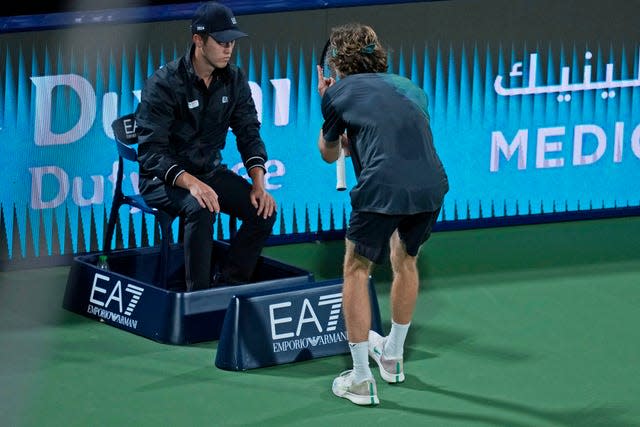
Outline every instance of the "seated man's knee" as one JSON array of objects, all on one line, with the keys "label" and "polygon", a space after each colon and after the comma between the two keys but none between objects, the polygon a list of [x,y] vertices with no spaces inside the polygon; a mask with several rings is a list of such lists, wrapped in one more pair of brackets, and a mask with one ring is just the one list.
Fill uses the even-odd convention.
[{"label": "seated man's knee", "polygon": [[[257,215],[251,218],[250,221],[253,225],[253,227],[263,231],[268,234],[271,233],[272,230],[276,221],[277,215],[274,211],[270,217],[264,218],[263,216]],[[243,223],[247,222],[247,220],[243,220]]]},{"label": "seated man's knee", "polygon": [[272,229],[276,221],[277,217],[277,213],[274,211],[271,216],[267,217],[268,218],[263,219],[264,223],[264,227],[269,229],[270,230]]},{"label": "seated man's knee", "polygon": [[215,217],[215,213],[211,212],[206,208],[201,207],[197,200],[194,198],[187,203],[184,208],[184,217],[187,222],[196,223],[208,223],[213,224]]}]

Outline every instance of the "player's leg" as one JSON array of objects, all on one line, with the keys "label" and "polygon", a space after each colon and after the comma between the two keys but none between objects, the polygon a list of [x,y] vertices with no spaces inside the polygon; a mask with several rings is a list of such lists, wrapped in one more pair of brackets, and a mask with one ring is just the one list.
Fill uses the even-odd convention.
[{"label": "player's leg", "polygon": [[370,306],[368,284],[371,267],[371,262],[365,258],[355,253],[355,244],[349,240],[345,240],[346,246],[343,273],[343,310],[351,354],[353,360],[354,376],[357,383],[373,377],[368,364],[368,333],[371,322],[371,310]]},{"label": "player's leg", "polygon": [[379,403],[375,381],[369,367],[368,354],[368,343],[367,339],[371,321],[371,314],[368,285],[371,262],[365,258],[355,253],[355,244],[346,238],[346,246],[343,273],[343,310],[349,343],[349,347],[352,358],[353,369],[345,372],[333,380],[332,391],[336,396],[346,398],[359,405],[373,405]]},{"label": "player's leg", "polygon": [[418,294],[419,280],[416,257],[408,254],[404,243],[400,238],[397,230],[390,240],[391,254],[390,259],[393,272],[393,278],[391,292],[391,300],[392,322],[390,334],[387,338],[384,351],[385,355],[392,359],[403,359],[403,353],[404,343],[408,331],[415,307]]},{"label": "player's leg", "polygon": [[392,323],[390,333],[386,338],[372,331],[369,336],[371,357],[375,360],[380,368],[381,375],[387,382],[394,383],[401,382],[405,380],[403,363],[404,345],[416,305],[419,286],[419,273],[417,267],[417,256],[421,246],[430,237],[433,226],[437,218],[439,211],[407,216],[400,221],[390,240],[391,253],[390,258],[393,271],[393,279],[391,293]]},{"label": "player's leg", "polygon": [[411,321],[417,300],[419,281],[417,265],[417,257],[408,254],[404,243],[399,236],[398,231],[395,231],[390,240],[390,247],[391,251],[390,260],[393,273],[393,278],[391,290],[391,298],[392,320],[400,324],[407,324]]},{"label": "player's leg", "polygon": [[390,334],[384,337],[373,331],[369,331],[369,354],[378,365],[382,378],[389,383],[396,383],[403,382],[405,378],[403,367],[403,348],[415,306],[418,292],[418,274],[416,264],[416,257],[407,254],[404,242],[400,239],[397,229],[390,239],[390,259],[393,272],[393,278],[391,290],[391,310],[392,314]]},{"label": "player's leg", "polygon": [[394,275],[391,293],[392,315],[394,322],[403,325],[408,325],[412,318],[417,298],[419,285],[419,274],[417,266],[417,258],[420,248],[430,237],[440,210],[433,212],[426,212],[408,216],[399,222],[398,228],[390,239],[391,253],[390,258]]},{"label": "player's leg", "polygon": [[351,213],[349,227],[347,231],[345,257],[344,262],[343,309],[353,364],[353,369],[336,378],[333,385],[333,391],[337,396],[347,398],[353,402],[362,405],[370,405],[378,403],[376,384],[371,372],[368,359],[369,346],[368,337],[371,324],[371,313],[368,284],[372,263],[379,263],[387,256],[389,238],[395,227],[395,217],[386,215],[355,211]]},{"label": "player's leg", "polygon": [[250,281],[257,262],[267,239],[270,235],[276,219],[276,213],[265,219],[257,214],[257,210],[251,203],[250,198],[251,184],[245,179],[228,169],[223,169],[215,172],[207,182],[218,194],[221,211],[237,218],[242,222],[231,242],[227,256],[221,268],[222,280],[231,283],[237,282],[241,283]]},{"label": "player's leg", "polygon": [[372,263],[367,259],[355,253],[355,244],[347,238],[343,271],[344,276],[343,295],[343,309],[349,338],[350,342],[359,342],[366,341],[370,327],[371,319],[368,284]]}]

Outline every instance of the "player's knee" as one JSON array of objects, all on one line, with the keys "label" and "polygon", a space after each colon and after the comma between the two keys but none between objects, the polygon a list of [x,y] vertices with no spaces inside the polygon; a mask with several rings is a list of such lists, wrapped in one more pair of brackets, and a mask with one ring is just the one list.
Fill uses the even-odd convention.
[{"label": "player's knee", "polygon": [[401,251],[399,252],[392,252],[390,259],[392,269],[395,273],[410,272],[416,271],[417,267],[417,261],[416,257],[411,256],[406,253],[406,251]]},{"label": "player's knee", "polygon": [[369,269],[364,263],[358,262],[346,262],[344,265],[343,272],[345,277],[358,278],[364,278],[368,277],[369,273]]},{"label": "player's knee", "polygon": [[410,258],[406,251],[405,246],[401,244],[393,244],[394,242],[392,241],[390,253],[390,261],[393,266],[400,266],[406,262],[408,258]]},{"label": "player's knee", "polygon": [[371,262],[363,256],[356,254],[352,247],[348,245],[347,246],[344,263],[344,275],[355,276],[361,276],[368,277],[371,266]]}]

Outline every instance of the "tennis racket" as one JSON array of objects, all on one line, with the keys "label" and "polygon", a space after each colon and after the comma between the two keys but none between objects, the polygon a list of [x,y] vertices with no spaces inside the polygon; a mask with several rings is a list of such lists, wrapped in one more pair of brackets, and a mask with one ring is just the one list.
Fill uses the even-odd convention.
[{"label": "tennis racket", "polygon": [[[340,153],[336,163],[336,188],[338,191],[342,191],[346,190],[346,177],[345,154],[342,145],[340,147]],[[327,40],[322,51],[320,59],[324,77],[336,79],[336,76],[329,64],[329,60],[331,53],[330,48],[330,40]],[[341,144],[341,138],[339,143]]]}]

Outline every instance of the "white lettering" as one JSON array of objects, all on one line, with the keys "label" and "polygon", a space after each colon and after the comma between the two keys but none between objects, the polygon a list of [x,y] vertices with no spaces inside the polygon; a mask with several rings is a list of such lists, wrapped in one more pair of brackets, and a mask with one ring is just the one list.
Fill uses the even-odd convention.
[{"label": "white lettering", "polygon": [[561,136],[565,134],[565,127],[552,127],[550,128],[542,128],[538,130],[536,157],[536,168],[543,168],[562,167],[564,164],[564,158],[558,158],[546,159],[546,153],[562,151],[562,141],[547,141],[547,137]]},{"label": "white lettering", "polygon": [[114,135],[113,130],[111,126],[113,122],[118,116],[118,94],[114,92],[110,92],[103,95],[102,122],[103,130],[106,136],[107,136],[111,139],[115,139]]},{"label": "white lettering", "polygon": [[93,305],[89,304],[87,308],[87,313],[94,315],[103,319],[129,327],[137,330],[137,325],[138,321],[122,315],[111,312],[102,308],[94,307]]},{"label": "white lettering", "polygon": [[525,128],[518,131],[511,144],[508,144],[502,132],[497,131],[492,132],[491,143],[491,150],[490,171],[495,172],[499,170],[499,153],[502,152],[507,160],[510,160],[513,155],[517,150],[518,154],[518,162],[517,166],[519,170],[526,169],[527,159],[527,154],[528,132]]},{"label": "white lettering", "polygon": [[[32,175],[31,192],[31,209],[41,209],[54,208],[62,204],[68,196],[70,187],[68,174],[62,169],[56,166],[31,167],[29,170]],[[104,202],[105,188],[105,176],[97,175],[91,175],[91,179],[93,183],[93,194],[88,198],[84,198],[84,180],[80,177],[74,177],[72,180],[73,185],[72,198],[76,205],[81,206],[87,206],[93,204],[101,204]],[[46,175],[52,175],[57,185],[57,193],[49,200],[43,200],[44,196],[44,183]],[[134,194],[139,194],[139,176],[138,172],[130,172],[128,176],[131,182],[131,188]],[[106,180],[110,182],[114,188],[117,172],[117,168],[118,162],[112,163],[112,170],[111,174],[106,176]],[[129,212],[134,213],[139,212],[138,208],[131,208]],[[125,182],[128,175],[124,175]]]},{"label": "white lettering", "polygon": [[[571,162],[573,166],[581,166],[593,164],[601,160],[606,152],[607,148],[607,134],[603,128],[594,124],[582,124],[574,126],[572,139],[573,149]],[[499,160],[501,152],[508,161],[518,150],[518,169],[526,169],[527,147],[527,129],[519,129],[510,145],[501,131],[493,131],[491,138],[491,148],[490,171],[495,172],[500,169]],[[550,127],[537,129],[537,143],[535,167],[539,169],[563,167],[566,160],[562,157],[549,158],[548,154],[563,151],[563,143],[561,139],[556,140],[552,138],[567,136],[567,131],[565,127]],[[613,163],[621,163],[623,158],[625,127],[625,122],[616,122],[613,131],[613,148],[612,159]],[[634,128],[630,138],[631,149],[636,158],[640,159],[640,124]],[[585,148],[585,141],[589,141],[590,137],[595,143],[592,149]]]},{"label": "white lettering", "polygon": [[[89,81],[83,77],[75,74],[65,74],[41,77],[30,77],[36,88],[35,123],[34,141],[37,146],[58,145],[72,143],[82,138],[90,129],[96,117],[96,97],[95,92]],[[67,86],[77,94],[80,100],[80,115],[76,124],[68,131],[58,134],[51,131],[53,92],[57,86]]]},{"label": "white lettering", "polygon": [[288,323],[292,321],[292,317],[275,318],[275,310],[282,308],[289,307],[293,304],[290,302],[284,302],[270,305],[269,306],[270,321],[271,327],[272,339],[275,340],[287,338],[290,338],[294,336],[293,332],[289,332],[281,334],[276,333],[276,325],[283,323]]},{"label": "white lettering", "polygon": [[118,302],[118,310],[120,314],[123,311],[121,282],[122,281],[118,280],[115,285],[110,294],[107,300],[104,305],[105,308],[109,308],[110,302],[114,301]]},{"label": "white lettering", "polygon": [[622,160],[623,145],[624,127],[624,122],[616,122],[615,126],[614,143],[614,154],[613,159],[615,163],[620,163]]},{"label": "white lettering", "polygon": [[[34,141],[37,146],[45,146],[70,144],[84,137],[90,130],[96,118],[97,103],[95,90],[87,79],[77,74],[60,74],[62,75],[34,76],[30,78],[35,88],[35,105]],[[82,177],[69,177],[66,171],[56,165],[28,168],[32,175],[31,192],[31,209],[56,208],[65,202],[72,188],[72,200],[79,206],[104,203],[105,187],[105,176],[92,175],[93,192],[86,195]],[[62,133],[53,133],[52,126],[55,97],[55,91],[59,88],[64,88],[78,96],[80,103],[80,114],[72,128]],[[274,125],[279,126],[289,125],[289,118],[291,83],[289,79],[270,79],[274,91]],[[115,91],[102,94],[102,126],[105,136],[114,139],[111,123],[118,116],[119,106],[119,95]],[[275,180],[287,173],[284,163],[280,160],[268,160],[265,165],[265,186],[267,190],[277,190],[283,186]],[[262,123],[263,99],[262,88],[255,82],[249,82],[251,93],[258,114],[258,118]],[[133,172],[129,175],[135,195],[139,194],[137,172]],[[106,177],[109,182],[115,184],[115,161],[112,173]],[[141,101],[141,90],[132,90],[136,100]],[[237,174],[244,167],[240,162],[232,168]],[[56,179],[57,187],[51,186],[47,179]],[[244,169],[242,176],[249,179]],[[132,208],[131,212],[136,213],[138,209]]]},{"label": "white lettering", "polygon": [[291,89],[290,91],[291,81],[288,79],[271,79],[270,81],[274,88],[275,97],[274,104],[274,125],[279,126],[286,126],[289,122],[290,97]]},{"label": "white lettering", "polygon": [[[265,189],[270,190],[275,190],[281,188],[282,184],[272,183],[270,179],[279,177],[284,176],[286,172],[286,168],[284,163],[280,160],[273,159],[275,160],[269,160],[265,163],[265,167],[267,171],[264,177]],[[246,179],[249,180],[250,178],[244,167],[244,164],[241,162],[236,164],[231,168],[234,172]]]},{"label": "white lettering", "polygon": [[105,288],[101,288],[97,286],[98,280],[109,282],[110,280],[108,276],[103,275],[99,273],[95,273],[91,291],[90,298],[90,302],[103,308],[105,305],[103,302],[95,298],[95,291],[102,294],[106,294],[107,292]]},{"label": "white lettering", "polygon": [[640,158],[640,125],[638,125],[634,130],[631,137],[631,142],[632,150],[635,155],[639,160]]},{"label": "white lettering", "polygon": [[[35,144],[39,146],[69,144],[79,140],[87,134],[93,125],[97,114],[97,102],[95,90],[89,81],[82,76],[75,74],[60,74],[62,75],[34,76],[30,78],[36,89],[34,135]],[[60,86],[65,86],[76,93],[80,101],[80,115],[74,126],[69,130],[60,134],[52,132],[53,95],[54,89]],[[284,126],[289,124],[291,87],[290,79],[270,79],[274,92],[274,126]],[[110,124],[118,117],[118,95],[115,91],[102,94],[102,127],[105,135],[111,139],[115,138]],[[258,119],[262,124],[263,100],[263,90],[257,82],[249,81],[250,90],[257,112]],[[131,91],[137,100],[141,100],[141,89]]]},{"label": "white lettering", "polygon": [[[606,145],[606,136],[603,129],[594,125],[577,125],[574,130],[573,151],[573,165],[586,165],[594,163],[601,158],[605,151]],[[583,154],[583,142],[585,134],[591,134],[595,136],[597,140],[597,147],[595,151],[588,155]]]},{"label": "white lettering", "polygon": [[[29,168],[30,173],[32,174],[31,197],[31,209],[41,209],[54,208],[58,206],[64,201],[68,194],[69,190],[69,180],[68,176],[64,170],[55,166],[46,166],[42,167],[37,167]],[[47,174],[53,175],[56,178],[58,186],[58,192],[51,200],[47,201],[42,200],[43,186],[43,177]]]},{"label": "white lettering", "polygon": [[77,206],[87,206],[93,204],[99,204],[103,203],[104,197],[104,177],[97,175],[95,176],[91,176],[93,183],[93,187],[94,191],[92,196],[88,199],[84,198],[82,193],[83,187],[83,182],[81,178],[77,177],[73,178],[73,193],[72,197]]},{"label": "white lettering", "polygon": [[[319,321],[308,299],[305,297],[303,304],[300,316],[298,323],[296,332],[296,336],[300,336],[301,329],[303,324],[308,323],[315,323],[318,332],[323,332]],[[310,317],[304,317],[308,310]]]},{"label": "white lettering", "polygon": [[256,108],[258,120],[262,124],[262,101],[263,97],[262,94],[262,90],[258,84],[249,80],[249,84],[252,95],[253,100]]}]

